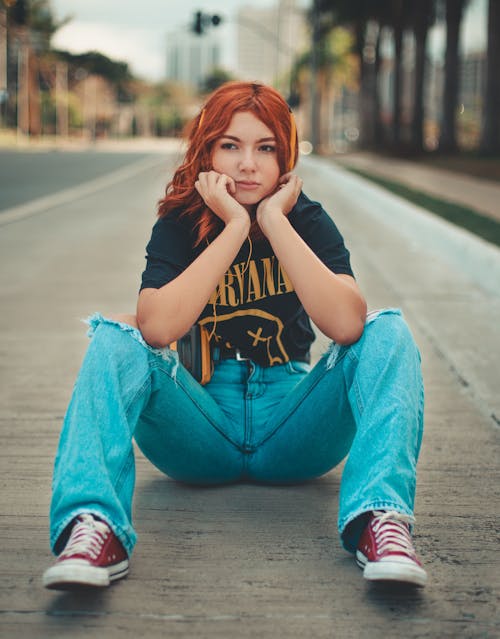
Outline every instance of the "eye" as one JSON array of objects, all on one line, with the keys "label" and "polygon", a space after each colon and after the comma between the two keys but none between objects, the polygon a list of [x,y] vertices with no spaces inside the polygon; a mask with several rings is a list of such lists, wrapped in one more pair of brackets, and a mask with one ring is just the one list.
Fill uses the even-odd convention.
[{"label": "eye", "polygon": [[276,146],[275,146],[271,144],[264,144],[259,147],[259,150],[264,152],[267,153],[274,153],[276,150]]},{"label": "eye", "polygon": [[232,142],[222,142],[220,148],[222,149],[229,150],[233,150],[237,148],[236,144]]}]

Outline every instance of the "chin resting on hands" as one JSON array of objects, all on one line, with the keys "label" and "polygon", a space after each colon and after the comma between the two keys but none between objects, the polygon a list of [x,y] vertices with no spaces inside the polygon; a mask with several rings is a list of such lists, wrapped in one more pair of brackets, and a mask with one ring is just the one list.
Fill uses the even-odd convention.
[{"label": "chin resting on hands", "polygon": [[266,197],[259,204],[257,210],[257,220],[260,225],[267,215],[273,212],[278,212],[285,216],[288,215],[295,205],[302,189],[303,181],[296,175],[291,173],[287,173],[280,178],[277,188],[274,193]]},{"label": "chin resting on hands", "polygon": [[226,224],[232,220],[240,218],[249,222],[249,216],[246,210],[234,197],[236,190],[236,186],[234,180],[228,176],[214,171],[200,173],[194,186],[207,206]]}]

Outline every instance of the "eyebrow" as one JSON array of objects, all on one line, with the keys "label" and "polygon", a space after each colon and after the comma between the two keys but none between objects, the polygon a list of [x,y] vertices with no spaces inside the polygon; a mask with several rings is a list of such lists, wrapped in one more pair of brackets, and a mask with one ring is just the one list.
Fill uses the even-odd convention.
[{"label": "eyebrow", "polygon": [[[225,138],[233,140],[241,143],[241,139],[235,136],[226,134],[222,134],[221,138]],[[265,137],[260,139],[259,139],[255,142],[259,143],[271,141],[276,141],[276,137]]]}]

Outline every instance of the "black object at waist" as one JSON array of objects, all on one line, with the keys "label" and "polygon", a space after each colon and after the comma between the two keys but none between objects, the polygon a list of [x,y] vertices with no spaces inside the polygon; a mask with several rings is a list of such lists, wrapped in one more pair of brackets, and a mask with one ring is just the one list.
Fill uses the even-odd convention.
[{"label": "black object at waist", "polygon": [[[230,348],[223,346],[214,346],[212,349],[212,358],[214,362],[231,359],[242,361],[251,360],[251,358],[237,348]],[[310,357],[308,353],[307,355],[303,356],[298,356],[291,358],[295,361],[298,361],[308,363],[310,362]]]}]

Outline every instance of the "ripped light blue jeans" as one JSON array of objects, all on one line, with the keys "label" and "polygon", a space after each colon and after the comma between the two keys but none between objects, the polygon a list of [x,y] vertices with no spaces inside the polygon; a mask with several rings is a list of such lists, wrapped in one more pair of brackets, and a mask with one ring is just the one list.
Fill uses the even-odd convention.
[{"label": "ripped light blue jeans", "polygon": [[378,508],[413,515],[417,462],[423,429],[423,388],[418,350],[399,309],[387,309],[370,318],[360,339],[350,347],[333,344],[314,367],[296,361],[266,369],[250,361],[227,360],[216,363],[212,381],[202,388],[178,362],[177,354],[169,349],[155,350],[148,346],[137,329],[95,315],[89,320],[92,339],[78,377],[64,423],[55,464],[51,510],[51,546],[57,554],[65,542],[67,526],[78,513],[93,512],[109,523],[130,555],[137,539],[132,522],[132,501],[135,477],[133,437],[146,457],[165,474],[177,480],[198,484],[246,481],[273,483],[293,483],[324,475],[348,455],[341,482],[338,526],[345,549],[354,551],[367,513]]}]

